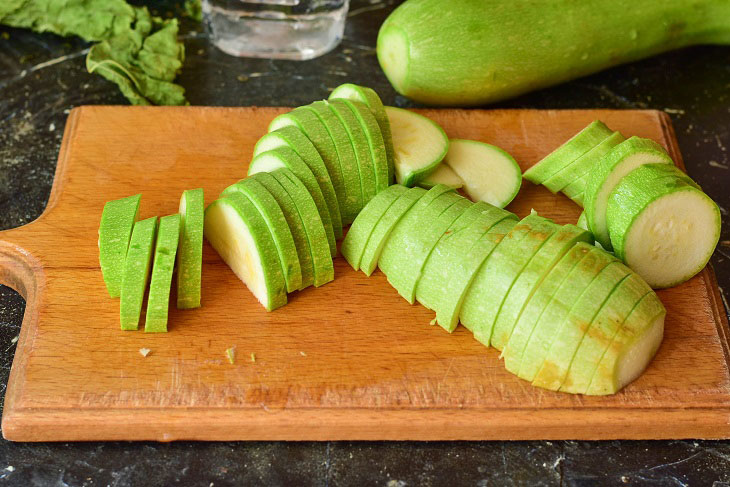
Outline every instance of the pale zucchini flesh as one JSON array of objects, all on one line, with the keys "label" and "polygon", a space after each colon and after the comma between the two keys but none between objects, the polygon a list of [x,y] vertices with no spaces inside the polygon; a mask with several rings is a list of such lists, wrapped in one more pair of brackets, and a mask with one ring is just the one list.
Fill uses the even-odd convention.
[{"label": "pale zucchini flesh", "polygon": [[686,281],[702,270],[711,256],[720,237],[721,215],[718,207],[692,180],[673,165],[663,164],[652,164],[639,167],[624,177],[614,190],[609,198],[606,215],[612,244],[617,256],[622,259],[654,288],[670,287]]},{"label": "pale zucchini flesh", "polygon": [[224,197],[234,192],[240,192],[252,203],[266,223],[275,244],[288,292],[299,290],[302,286],[302,271],[297,252],[295,241],[281,207],[272,194],[255,178],[246,178],[224,190],[220,196]]},{"label": "pale zucchini flesh", "polygon": [[424,179],[418,183],[418,186],[426,189],[430,189],[437,184],[442,184],[456,189],[463,188],[464,182],[448,165],[442,162],[438,165],[436,169],[432,172]]},{"label": "pale zucchini flesh", "polygon": [[260,216],[254,206],[242,195],[235,192],[215,201],[207,209],[205,215],[205,236],[212,246],[236,275],[247,287],[268,312],[287,304],[286,285],[273,241],[265,222]]},{"label": "pale zucchini flesh", "polygon": [[468,196],[475,201],[484,201],[500,208],[504,208],[513,200],[519,191],[522,179],[522,174],[518,165],[512,156],[498,147],[478,141],[459,139],[450,139],[449,148],[444,161],[461,179],[464,183],[463,187]]},{"label": "pale zucchini flesh", "polygon": [[396,183],[411,187],[426,177],[443,159],[447,153],[449,142],[445,133],[440,126],[428,118],[411,111],[395,107],[387,106],[386,111],[391,127],[395,155],[394,162]]},{"label": "pale zucchini flesh", "polygon": [[584,193],[584,206],[588,226],[600,244],[608,250],[612,249],[606,221],[606,210],[608,199],[613,190],[623,177],[638,167],[648,164],[669,164],[673,163],[663,147],[651,140],[632,136],[614,148],[593,167],[589,174]]}]

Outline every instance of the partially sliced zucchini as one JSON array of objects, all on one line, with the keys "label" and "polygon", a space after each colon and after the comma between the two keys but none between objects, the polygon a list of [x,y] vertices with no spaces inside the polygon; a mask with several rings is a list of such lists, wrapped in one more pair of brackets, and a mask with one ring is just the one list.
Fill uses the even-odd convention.
[{"label": "partially sliced zucchini", "polygon": [[363,195],[363,199],[362,203],[363,207],[376,195],[379,189],[376,183],[376,172],[367,136],[360,122],[351,110],[342,101],[335,101],[333,102],[324,102],[340,121],[345,130],[353,148],[360,177],[361,190]]},{"label": "partially sliced zucchini", "polygon": [[380,219],[369,237],[361,259],[360,269],[369,276],[373,273],[377,265],[383,249],[393,230],[400,221],[418,201],[427,194],[427,191],[421,188],[411,188],[399,197],[387,210]]},{"label": "partially sliced zucchini", "polygon": [[613,133],[603,122],[596,120],[534,165],[524,173],[524,178],[536,184],[541,184],[553,175],[582,155],[590,150],[607,137]]},{"label": "partially sliced zucchini", "polygon": [[486,346],[490,346],[494,324],[504,301],[511,287],[531,258],[559,227],[551,221],[533,213],[521,220],[494,250],[477,274],[465,298],[460,315],[461,323],[473,332],[475,338]]},{"label": "partially sliced zucchini", "polygon": [[271,234],[277,250],[288,292],[292,292],[302,288],[302,269],[298,257],[296,245],[282,208],[272,194],[255,178],[244,179],[224,190],[222,197],[234,192],[240,192],[254,205],[266,223]]},{"label": "partially sliced zucchini", "polygon": [[589,386],[595,371],[605,351],[624,322],[645,295],[653,292],[649,286],[635,273],[630,273],[611,294],[584,335],[576,352],[560,391],[564,392],[584,394]]},{"label": "partially sliced zucchini", "polygon": [[[555,337],[540,369],[533,380],[531,385],[551,390],[558,390],[562,386],[576,352],[587,330],[594,321],[611,294],[615,291],[621,282],[629,276],[630,270],[620,262],[615,262],[605,267],[584,291],[571,308],[564,320],[557,326]],[[544,314],[538,326],[548,326],[544,320]]]},{"label": "partially sliced zucchini", "polygon": [[[274,198],[282,210],[288,227],[293,237],[301,270],[301,282],[300,290],[310,286],[314,283],[314,265],[308,237],[301,217],[293,199],[280,183],[269,173],[261,172],[246,178],[255,180],[265,187]],[[228,196],[229,193],[237,191],[235,185],[226,189],[221,196]]]},{"label": "partially sliced zucchini", "polygon": [[441,127],[430,119],[411,111],[399,108],[387,106],[386,111],[391,127],[395,156],[395,176],[398,183],[410,187],[415,185],[430,174],[444,158],[448,150],[449,142],[445,133]]},{"label": "partially sliced zucchini", "polygon": [[644,297],[625,320],[602,357],[585,393],[589,395],[600,395],[613,394],[635,379],[642,373],[656,353],[662,341],[666,310],[655,293],[649,293]]},{"label": "partially sliced zucchini", "polygon": [[429,189],[438,184],[442,184],[457,189],[464,187],[464,181],[446,164],[442,163],[424,179],[418,183],[418,186]]},{"label": "partially sliced zucchini", "polygon": [[386,153],[388,169],[387,175],[389,184],[393,184],[395,175],[394,168],[394,154],[393,141],[389,119],[385,111],[385,108],[380,98],[375,91],[368,87],[347,83],[339,86],[333,90],[329,97],[330,100],[337,99],[347,99],[360,102],[367,106],[374,116],[380,129],[384,143]]},{"label": "partially sliced zucchini", "polygon": [[222,258],[268,311],[276,309],[287,303],[286,285],[277,253],[276,248],[267,225],[254,206],[245,196],[234,191],[228,195],[215,201],[205,211],[205,237]]},{"label": "partially sliced zucchini", "polygon": [[651,164],[638,167],[621,179],[609,197],[606,215],[612,245],[617,256],[622,259],[654,288],[666,288],[685,282],[703,269],[709,260],[720,238],[721,214],[716,203],[703,192],[693,181],[674,165],[664,164]]},{"label": "partially sliced zucchini", "polygon": [[552,192],[556,193],[590,172],[591,168],[598,164],[602,157],[613,149],[617,145],[626,140],[620,132],[616,131],[607,137],[590,150],[567,165],[542,183],[547,188]]},{"label": "partially sliced zucchini", "polygon": [[541,315],[546,308],[550,301],[578,263],[589,254],[593,247],[585,243],[578,243],[571,248],[549,272],[525,306],[520,315],[510,337],[501,354],[507,370],[517,375],[519,372],[523,357],[524,350],[536,326]]},{"label": "partially sliced zucchini", "polygon": [[429,205],[416,205],[410,211],[398,224],[386,243],[379,260],[379,268],[387,277],[389,282],[405,300],[412,304],[415,300],[416,287],[420,279],[423,267],[430,253],[455,219],[465,211],[472,203],[449,189],[436,198]]},{"label": "partially sliced zucchini", "polygon": [[522,179],[522,174],[518,165],[512,156],[505,151],[495,146],[478,141],[459,139],[451,139],[449,143],[449,149],[443,161],[464,181],[464,190],[473,201],[484,201],[500,208],[507,206],[515,197],[519,191]]},{"label": "partially sliced zucchini", "polygon": [[503,236],[516,224],[517,218],[510,213],[483,202],[478,202],[471,206],[458,218],[432,251],[424,267],[422,277],[417,286],[416,295],[417,300],[426,307],[435,311],[438,324],[451,333],[458,323],[459,312],[463,297],[477,269],[496,245],[498,238],[484,238],[485,234],[498,226],[500,221],[509,220],[513,224],[499,227],[502,232],[494,231]]},{"label": "partially sliced zucchini", "polygon": [[296,126],[286,126],[265,135],[256,143],[253,154],[254,158],[261,153],[281,147],[288,147],[296,152],[308,166],[316,178],[328,208],[335,240],[342,238],[342,222],[336,193],[332,181],[322,157],[307,136]]},{"label": "partially sliced zucchini", "polygon": [[586,184],[584,196],[584,207],[589,228],[595,236],[597,241],[608,250],[612,250],[606,217],[606,210],[609,197],[622,178],[638,167],[647,164],[673,164],[672,160],[662,146],[651,140],[633,136],[615,147],[595,165]]},{"label": "partially sliced zucchini", "polygon": [[348,197],[343,170],[333,140],[322,121],[313,113],[309,111],[294,110],[280,115],[273,119],[268,128],[269,132],[273,132],[285,127],[292,126],[299,128],[312,143],[321,157],[331,180],[338,203],[341,224],[345,226],[345,213],[352,211],[352,202],[348,202]]},{"label": "partially sliced zucchini", "polygon": [[548,304],[542,311],[524,348],[517,375],[521,378],[531,382],[542,366],[560,326],[584,292],[600,272],[611,263],[618,260],[600,249],[582,243],[576,245],[588,247],[589,251],[569,273],[552,296]]},{"label": "partially sliced zucchini", "polygon": [[316,205],[326,233],[331,255],[335,256],[337,252],[334,230],[327,203],[315,176],[307,164],[299,157],[297,153],[287,147],[280,147],[275,149],[261,153],[253,158],[249,166],[248,174],[252,175],[261,172],[271,172],[280,168],[285,167],[292,171],[302,182],[306,186]]},{"label": "partially sliced zucchini", "polygon": [[534,293],[548,273],[561,258],[566,253],[578,242],[592,243],[591,233],[569,224],[558,228],[537,251],[529,261],[512,285],[507,294],[496,318],[490,342],[496,349],[503,350],[511,335],[515,325],[526,305],[531,299]]},{"label": "partially sliced zucchini", "polygon": [[282,185],[294,202],[297,210],[303,223],[310,249],[314,268],[314,286],[318,287],[334,280],[334,269],[332,257],[330,253],[325,230],[313,199],[305,186],[289,169],[283,168],[274,171],[270,174]]},{"label": "partially sliced zucchini", "polygon": [[408,189],[401,185],[393,185],[377,194],[363,209],[359,214],[349,229],[346,236],[341,245],[341,253],[350,265],[357,271],[360,267],[361,259],[370,236],[381,218],[395,201]]}]

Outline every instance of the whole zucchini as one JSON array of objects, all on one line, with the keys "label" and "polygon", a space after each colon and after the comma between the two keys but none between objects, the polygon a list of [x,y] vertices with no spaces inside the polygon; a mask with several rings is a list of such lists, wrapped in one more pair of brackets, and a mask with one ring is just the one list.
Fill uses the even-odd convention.
[{"label": "whole zucchini", "polygon": [[388,17],[380,29],[377,45],[378,60],[387,77],[398,92],[419,102],[436,105],[477,105],[503,99],[586,75],[615,65],[632,61],[666,51],[694,44],[730,44],[730,0],[448,0],[407,0]]}]

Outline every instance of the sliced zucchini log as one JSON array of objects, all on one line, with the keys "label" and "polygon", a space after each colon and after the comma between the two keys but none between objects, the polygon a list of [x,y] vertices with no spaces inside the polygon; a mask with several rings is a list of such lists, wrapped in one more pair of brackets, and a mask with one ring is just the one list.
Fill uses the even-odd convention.
[{"label": "sliced zucchini log", "polygon": [[[254,159],[261,153],[281,147],[287,147],[295,151],[307,165],[315,176],[327,206],[335,239],[339,239],[343,237],[342,223],[337,196],[327,168],[320,154],[312,143],[297,126],[286,126],[265,135],[257,142],[253,152]],[[248,174],[252,174],[250,167]]]},{"label": "sliced zucchini log", "polygon": [[386,152],[388,172],[388,184],[392,184],[394,180],[394,152],[393,143],[389,119],[385,112],[385,108],[381,100],[375,91],[370,88],[353,84],[347,83],[339,86],[330,94],[329,100],[344,99],[356,101],[362,103],[368,107],[375,119],[379,127],[384,143],[384,147]]},{"label": "sliced zucchini log", "polygon": [[451,139],[449,143],[449,149],[443,161],[464,181],[463,189],[471,199],[477,201],[484,201],[500,208],[504,208],[515,198],[521,186],[522,174],[520,169],[513,157],[503,150],[495,146],[478,141],[459,139]]},{"label": "sliced zucchini log", "polygon": [[651,164],[638,167],[621,179],[612,192],[608,200],[606,215],[611,243],[616,254],[638,273],[654,288],[667,288],[688,280],[704,268],[712,254],[720,236],[721,216],[718,206],[685,174],[674,165],[664,164]]},{"label": "sliced zucchini log", "polygon": [[205,237],[233,271],[245,284],[263,306],[269,311],[279,308],[287,303],[286,284],[275,245],[268,226],[255,207],[246,197],[237,192],[233,192],[215,201],[205,211]]},{"label": "sliced zucchini log", "polygon": [[584,206],[588,227],[602,246],[608,250],[612,250],[606,219],[606,210],[608,199],[613,190],[622,178],[637,167],[647,164],[674,164],[663,147],[651,140],[633,136],[626,140],[614,148],[593,167],[585,189]]},{"label": "sliced zucchini log", "polygon": [[430,174],[444,158],[448,150],[449,142],[445,133],[440,126],[428,118],[408,110],[387,106],[385,109],[390,123],[395,154],[395,175],[397,183],[410,187],[415,185]]},{"label": "sliced zucchini log", "polygon": [[544,158],[534,165],[524,173],[524,178],[536,184],[541,184],[562,169],[593,148],[607,137],[611,135],[612,131],[604,124],[600,121],[596,120]]}]

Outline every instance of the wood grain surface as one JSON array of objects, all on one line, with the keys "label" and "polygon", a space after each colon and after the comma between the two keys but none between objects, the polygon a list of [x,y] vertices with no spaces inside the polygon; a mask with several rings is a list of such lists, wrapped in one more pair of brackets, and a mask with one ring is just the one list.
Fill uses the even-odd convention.
[{"label": "wood grain surface", "polygon": [[[18,290],[28,301],[6,395],[2,426],[5,438],[21,441],[120,440],[365,440],[730,438],[730,384],[727,323],[713,274],[709,268],[683,285],[659,293],[668,311],[664,343],[645,374],[617,395],[606,397],[577,396],[537,389],[505,371],[496,351],[482,346],[462,327],[451,335],[429,323],[433,314],[420,305],[409,306],[377,271],[371,278],[352,270],[340,256],[335,260],[336,281],[290,295],[289,305],[268,314],[209,246],[204,247],[203,308],[186,311],[171,309],[169,334],[119,331],[119,301],[107,297],[98,262],[97,229],[104,202],[142,192],[141,218],[175,213],[182,190],[204,187],[206,203],[212,202],[223,188],[245,175],[254,144],[281,108],[123,107],[81,107],[70,113],[48,208],[35,223],[0,233],[0,281]],[[498,145],[513,154],[524,170],[597,117],[626,135],[649,137],[665,145],[681,166],[681,159],[667,115],[657,111],[583,110],[557,111],[515,110],[421,110],[441,124],[449,136],[481,140]],[[532,208],[560,223],[576,222],[580,209],[564,197],[525,181],[521,192],[508,209],[524,217]],[[236,364],[227,363],[224,350],[236,346]],[[140,354],[141,347],[152,350],[146,358]]]}]

